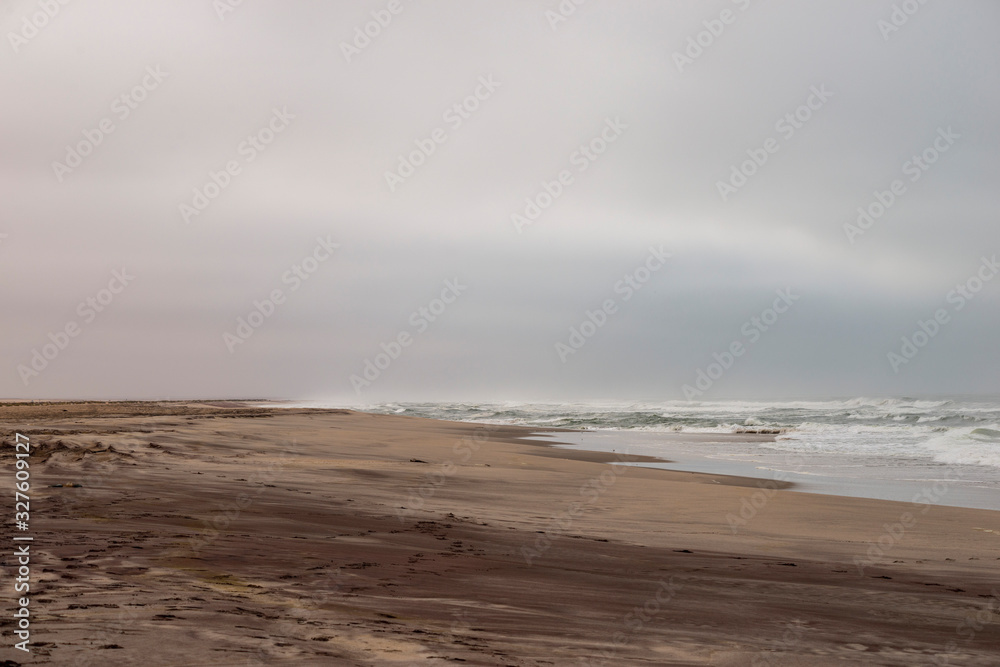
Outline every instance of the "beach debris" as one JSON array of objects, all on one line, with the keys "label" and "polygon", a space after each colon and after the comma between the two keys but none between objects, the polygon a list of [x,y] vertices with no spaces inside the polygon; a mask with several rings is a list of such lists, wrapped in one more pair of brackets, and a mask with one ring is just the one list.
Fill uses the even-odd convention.
[{"label": "beach debris", "polygon": [[62,484],[57,484],[49,485],[50,488],[82,488],[83,485],[78,483],[64,483]]},{"label": "beach debris", "polygon": [[415,458],[411,458],[410,460],[409,458],[409,462],[418,463],[427,463],[426,461]]}]

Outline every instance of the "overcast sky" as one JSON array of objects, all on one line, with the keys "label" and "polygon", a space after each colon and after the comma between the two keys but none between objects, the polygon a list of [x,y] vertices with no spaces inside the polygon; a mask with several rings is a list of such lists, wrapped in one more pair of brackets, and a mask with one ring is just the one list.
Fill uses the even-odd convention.
[{"label": "overcast sky", "polygon": [[[1000,5],[991,0],[933,3],[845,0],[820,2],[591,0],[578,7],[568,0],[295,2],[210,0],[51,2],[17,0],[1,6],[0,267],[4,287],[2,396],[15,398],[216,397],[322,398],[353,403],[400,400],[680,399],[687,384],[698,399],[1000,393],[1000,284],[990,263],[999,251]],[[881,214],[857,225],[859,206]]]}]

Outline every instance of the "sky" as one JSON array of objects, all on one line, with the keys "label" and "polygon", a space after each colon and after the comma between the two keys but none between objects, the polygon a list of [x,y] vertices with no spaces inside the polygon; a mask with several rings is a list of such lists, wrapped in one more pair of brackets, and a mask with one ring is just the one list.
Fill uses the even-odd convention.
[{"label": "sky", "polygon": [[0,127],[0,272],[4,286],[0,396],[11,398],[289,398],[364,404],[385,401],[648,400],[1000,394],[998,176],[1000,145],[1000,4],[987,0],[953,4],[860,0],[813,2],[588,0],[382,0],[358,2],[200,0],[71,2],[14,0],[0,6],[3,123]]}]

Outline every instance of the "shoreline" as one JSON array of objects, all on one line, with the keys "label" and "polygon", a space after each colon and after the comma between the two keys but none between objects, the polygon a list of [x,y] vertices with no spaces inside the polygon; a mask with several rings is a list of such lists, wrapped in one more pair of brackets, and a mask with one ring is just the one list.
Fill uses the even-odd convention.
[{"label": "shoreline", "polygon": [[[757,484],[761,481],[611,464],[598,454],[573,452],[526,439],[533,428],[478,425],[340,410],[269,409],[174,402],[0,406],[5,461],[9,466],[14,430],[29,435],[32,447],[32,664],[172,665],[195,664],[396,665],[691,664],[720,666],[877,664],[898,665],[993,665],[1000,641],[1000,597],[996,592],[1000,534],[996,512],[802,493]],[[21,662],[24,654],[4,645],[0,658]],[[50,488],[64,482],[81,482],[83,488]]]},{"label": "shoreline", "polygon": [[935,504],[1000,512],[1000,496],[995,489],[975,485],[973,480],[961,476],[952,468],[944,468],[948,476],[919,479],[907,479],[850,477],[808,471],[793,455],[785,455],[785,461],[777,467],[749,454],[738,457],[729,457],[693,452],[689,445],[699,442],[717,445],[738,445],[749,442],[761,442],[773,439],[761,435],[749,440],[746,434],[702,434],[616,431],[596,429],[572,432],[563,438],[566,442],[556,445],[580,451],[607,451],[614,448],[632,447],[644,441],[647,451],[650,443],[667,450],[669,458],[658,461],[645,461],[637,465],[673,471],[735,476],[768,483],[777,482],[784,488],[803,493],[899,502],[909,502],[914,498],[926,496],[934,498]]},{"label": "shoreline", "polygon": [[[569,429],[546,429],[540,430],[527,426],[515,426],[533,431],[522,438],[530,444],[536,444],[549,448],[535,455],[597,463],[626,464],[647,469],[698,476],[702,483],[713,483],[734,486],[757,488],[760,482],[769,482],[769,488],[789,490],[796,488],[796,483],[784,480],[776,480],[749,475],[726,473],[708,470],[680,470],[674,467],[677,461],[657,456],[619,452],[609,452],[599,449],[590,449],[572,442],[549,442],[531,439],[540,435],[557,437],[561,434],[580,433],[588,432]],[[713,434],[711,440],[730,439],[737,441],[744,441],[743,434],[721,434],[717,437]],[[704,439],[698,434],[679,434],[685,441],[692,442]],[[628,438],[628,432],[621,432],[623,441]],[[472,422],[452,422],[467,424]]]},{"label": "shoreline", "polygon": [[[609,458],[608,445],[595,444],[591,439],[603,437],[616,440],[616,444],[627,449],[638,439],[657,439],[663,444],[724,443],[737,444],[774,441],[781,432],[747,430],[743,432],[691,432],[641,431],[605,429],[580,429],[523,425],[504,425],[535,431],[539,438],[562,436],[564,441],[537,440],[538,444],[547,445],[558,451],[577,452],[571,455],[545,454],[602,463],[621,463],[666,471],[710,476],[717,483],[748,487],[763,484],[767,487],[825,496],[836,496],[912,504],[914,499],[950,507],[995,511],[1000,511],[1000,495],[992,488],[961,484],[968,480],[953,475],[946,478],[914,479],[867,479],[819,474],[784,468],[778,469],[743,460],[723,460],[691,455],[668,458],[647,454],[629,454],[624,458]],[[436,420],[477,427],[487,422]],[[351,408],[342,408],[367,414],[382,415]],[[937,485],[940,481],[948,486],[943,490]],[[313,409],[280,407],[276,409]],[[271,401],[272,406],[281,402]]]}]

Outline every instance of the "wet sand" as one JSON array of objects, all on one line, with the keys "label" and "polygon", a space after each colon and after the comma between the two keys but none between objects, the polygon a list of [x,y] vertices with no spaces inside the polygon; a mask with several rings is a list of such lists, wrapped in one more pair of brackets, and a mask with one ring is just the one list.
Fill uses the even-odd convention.
[{"label": "wet sand", "polygon": [[[1000,637],[1000,512],[818,495],[764,486],[762,480],[609,465],[623,455],[563,450],[519,438],[533,431],[329,410],[269,409],[233,403],[5,404],[0,406],[5,484],[13,515],[13,433],[31,437],[31,656],[12,648],[12,620],[7,612],[0,658],[18,664],[91,665],[923,665],[997,665]],[[12,547],[5,550],[5,608],[14,608]],[[12,524],[7,521],[2,538],[11,546]]]}]

